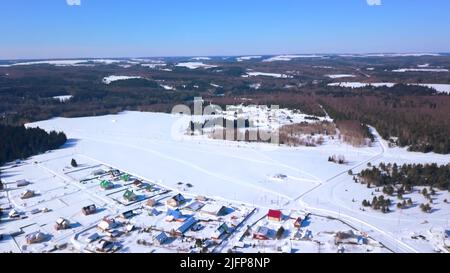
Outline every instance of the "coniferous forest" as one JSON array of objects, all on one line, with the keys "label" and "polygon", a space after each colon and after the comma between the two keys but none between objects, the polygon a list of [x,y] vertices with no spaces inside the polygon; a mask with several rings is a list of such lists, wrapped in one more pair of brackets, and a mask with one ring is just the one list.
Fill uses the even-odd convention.
[{"label": "coniferous forest", "polygon": [[415,186],[420,186],[435,187],[441,190],[450,190],[450,164],[439,166],[436,164],[408,164],[402,165],[381,163],[378,168],[374,166],[373,168],[364,170],[358,175],[362,182],[375,186],[390,186],[401,185],[405,191],[410,191]]},{"label": "coniferous forest", "polygon": [[39,128],[26,128],[23,126],[16,126],[0,125],[0,165],[13,160],[26,158],[30,156],[42,153],[46,151],[58,148],[64,144],[67,139],[65,134],[61,132],[57,132],[53,131],[49,133]]}]

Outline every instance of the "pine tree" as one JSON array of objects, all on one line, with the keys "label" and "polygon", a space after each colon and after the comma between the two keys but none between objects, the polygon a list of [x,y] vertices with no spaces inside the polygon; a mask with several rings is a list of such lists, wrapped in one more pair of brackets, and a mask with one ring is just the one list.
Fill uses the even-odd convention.
[{"label": "pine tree", "polygon": [[75,168],[79,166],[78,165],[75,159],[72,159],[71,162],[71,166]]}]

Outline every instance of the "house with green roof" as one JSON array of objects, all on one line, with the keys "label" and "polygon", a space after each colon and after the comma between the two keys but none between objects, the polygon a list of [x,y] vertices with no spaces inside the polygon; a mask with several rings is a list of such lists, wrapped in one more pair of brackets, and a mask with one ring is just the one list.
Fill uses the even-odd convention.
[{"label": "house with green roof", "polygon": [[108,190],[114,188],[114,184],[111,182],[107,180],[103,180],[102,182],[101,180],[100,187],[104,190]]},{"label": "house with green roof", "polygon": [[136,201],[137,197],[137,196],[134,192],[130,190],[126,190],[124,194],[123,193],[123,197],[126,201],[131,202]]}]

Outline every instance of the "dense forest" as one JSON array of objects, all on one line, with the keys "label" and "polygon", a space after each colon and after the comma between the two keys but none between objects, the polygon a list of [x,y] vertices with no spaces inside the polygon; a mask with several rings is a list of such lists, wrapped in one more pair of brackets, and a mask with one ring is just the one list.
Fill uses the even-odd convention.
[{"label": "dense forest", "polygon": [[403,191],[406,192],[411,191],[414,186],[420,186],[435,187],[441,190],[450,190],[450,164],[439,166],[436,164],[428,164],[424,165],[420,164],[407,164],[400,166],[391,163],[387,164],[381,163],[378,167],[374,167],[361,171],[358,175],[361,182],[370,185],[379,186],[388,186],[383,190],[388,194],[392,195],[394,188],[391,186],[400,186]]},{"label": "dense forest", "polygon": [[32,155],[39,154],[51,149],[55,149],[63,145],[67,139],[64,133],[58,133],[53,131],[49,133],[39,128],[26,128],[22,126],[12,126],[0,125],[0,165],[13,160],[26,158]]}]

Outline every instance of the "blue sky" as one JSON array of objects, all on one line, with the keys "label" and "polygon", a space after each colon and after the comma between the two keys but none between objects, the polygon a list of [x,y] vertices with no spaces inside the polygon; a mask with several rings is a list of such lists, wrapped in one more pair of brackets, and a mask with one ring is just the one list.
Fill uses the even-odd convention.
[{"label": "blue sky", "polygon": [[[45,0],[1,0],[0,5],[0,59],[31,58],[174,56],[211,55],[235,55],[301,53],[432,52],[450,52],[450,1],[446,0],[248,0]],[[381,2],[381,5],[369,5],[367,1]],[[81,5],[68,5],[68,2],[77,2]]]}]

